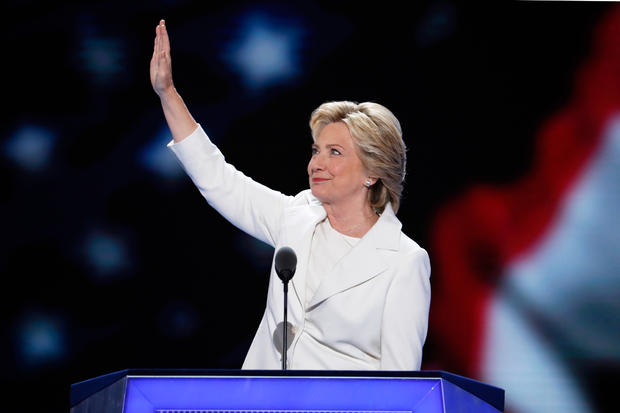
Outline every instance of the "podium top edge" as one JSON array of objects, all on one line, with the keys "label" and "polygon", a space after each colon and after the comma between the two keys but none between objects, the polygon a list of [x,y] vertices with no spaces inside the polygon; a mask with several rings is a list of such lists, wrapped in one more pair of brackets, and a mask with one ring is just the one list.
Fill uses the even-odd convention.
[{"label": "podium top edge", "polygon": [[500,388],[475,380],[444,371],[438,370],[403,371],[369,371],[365,370],[355,371],[323,370],[253,370],[219,369],[145,369],[137,368],[121,370],[75,383],[71,385],[71,405],[73,406],[98,391],[127,376],[172,377],[178,376],[187,377],[197,376],[244,377],[328,377],[341,378],[345,377],[356,378],[408,378],[431,379],[444,379],[481,398],[502,411],[504,406],[504,390]]},{"label": "podium top edge", "polygon": [[[245,377],[260,376],[296,376],[307,377],[311,376],[328,377],[409,377],[432,378],[443,378],[447,379],[458,378],[475,382],[477,381],[466,377],[440,370],[399,371],[383,370],[269,370],[250,370],[228,369],[187,369],[171,368],[167,369],[149,368],[130,368],[109,373],[72,384],[72,386],[110,376],[116,376],[120,377],[127,376],[241,376]],[[486,385],[488,385],[481,382],[477,382]]]},{"label": "podium top edge", "polygon": [[165,369],[151,368],[130,368],[109,373],[71,384],[72,389],[95,382],[106,382],[110,383],[126,376],[165,376],[169,377],[180,376],[228,376],[251,377],[345,377],[378,378],[442,378],[452,382],[459,381],[465,381],[493,388],[494,386],[466,377],[440,370],[396,371],[382,370],[260,370],[218,369],[189,369],[169,368]]}]

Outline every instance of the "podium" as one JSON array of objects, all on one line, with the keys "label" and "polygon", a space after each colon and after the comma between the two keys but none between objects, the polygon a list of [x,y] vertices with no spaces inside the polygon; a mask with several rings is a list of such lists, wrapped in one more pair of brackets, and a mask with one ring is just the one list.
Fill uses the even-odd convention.
[{"label": "podium", "polygon": [[71,413],[407,413],[437,413],[442,412],[475,413],[491,413],[502,412],[504,408],[504,390],[464,377],[441,371],[321,371],[193,370],[149,370],[127,369],[77,383],[71,385]]}]

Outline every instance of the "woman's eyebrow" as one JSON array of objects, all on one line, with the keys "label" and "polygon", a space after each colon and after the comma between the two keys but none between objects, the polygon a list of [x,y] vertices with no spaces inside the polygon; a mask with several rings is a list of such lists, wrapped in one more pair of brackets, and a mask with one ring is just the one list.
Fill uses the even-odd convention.
[{"label": "woman's eyebrow", "polygon": [[[334,143],[332,144],[326,144],[325,147],[335,147],[335,146],[339,147],[344,148],[343,146],[339,144]],[[310,146],[315,147],[319,147],[319,145],[315,143],[314,143]]]},{"label": "woman's eyebrow", "polygon": [[[328,149],[336,147],[344,150],[344,146],[343,146],[339,144],[329,144],[325,145],[325,148],[329,148]],[[315,149],[313,148],[319,149],[320,147],[318,144],[314,143],[311,146],[311,148]]]},{"label": "woman's eyebrow", "polygon": [[[326,144],[325,147],[328,148],[334,147],[338,147],[345,148],[342,145],[334,143],[330,144]],[[316,143],[311,146],[315,146],[318,147],[319,145],[318,146]]]}]

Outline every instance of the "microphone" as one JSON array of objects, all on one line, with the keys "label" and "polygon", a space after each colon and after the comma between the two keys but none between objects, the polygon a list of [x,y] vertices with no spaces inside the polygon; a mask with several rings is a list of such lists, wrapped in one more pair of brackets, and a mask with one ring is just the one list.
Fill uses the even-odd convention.
[{"label": "microphone", "polygon": [[294,275],[296,270],[297,258],[295,252],[289,247],[282,247],[277,252],[275,258],[275,269],[278,276],[283,281],[284,301],[284,319],[282,324],[283,334],[282,357],[282,370],[287,370],[287,332],[288,328],[287,317],[287,307],[288,283]]},{"label": "microphone", "polygon": [[297,258],[295,252],[289,247],[283,247],[278,250],[275,259],[275,269],[277,274],[283,283],[287,283],[294,275],[296,270]]}]

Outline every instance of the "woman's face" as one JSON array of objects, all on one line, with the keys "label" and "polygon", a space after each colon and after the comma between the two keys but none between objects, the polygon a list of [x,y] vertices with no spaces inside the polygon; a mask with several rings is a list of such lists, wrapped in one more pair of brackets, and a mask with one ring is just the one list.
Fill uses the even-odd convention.
[{"label": "woman's face", "polygon": [[354,144],[347,125],[343,122],[334,122],[324,127],[312,146],[312,156],[308,165],[309,182],[313,195],[325,204],[342,204],[357,200],[365,203],[367,192],[364,183],[368,177],[355,150]]}]

